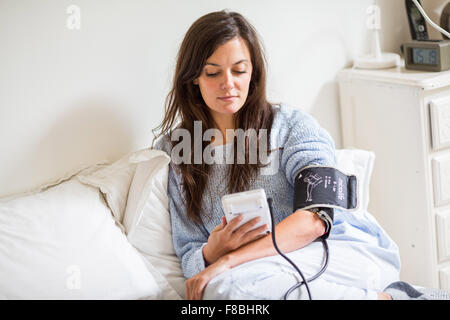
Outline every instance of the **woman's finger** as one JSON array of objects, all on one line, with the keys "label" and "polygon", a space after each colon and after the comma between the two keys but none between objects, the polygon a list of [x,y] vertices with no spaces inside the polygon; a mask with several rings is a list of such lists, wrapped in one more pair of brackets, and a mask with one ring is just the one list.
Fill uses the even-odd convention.
[{"label": "woman's finger", "polygon": [[207,283],[206,279],[202,279],[199,283],[199,284],[197,288],[197,294],[198,300],[202,300],[203,298],[203,293],[206,286],[208,282]]},{"label": "woman's finger", "polygon": [[192,300],[201,300],[202,296],[202,280],[197,278],[192,288],[192,292],[191,294],[192,296]]},{"label": "woman's finger", "polygon": [[260,238],[265,236],[266,234],[262,232],[267,231],[269,225],[265,224],[261,226],[251,231],[246,233],[243,238],[243,242],[246,243]]},{"label": "woman's finger", "polygon": [[200,283],[197,283],[197,284],[195,288],[194,294],[195,296],[194,300],[201,300],[201,288]]},{"label": "woman's finger", "polygon": [[190,300],[190,289],[187,281],[186,280],[185,288],[186,296],[186,300]]},{"label": "woman's finger", "polygon": [[254,228],[254,226],[260,222],[261,220],[261,218],[260,217],[256,217],[252,219],[244,224],[240,227],[235,232],[238,236],[242,236]]},{"label": "woman's finger", "polygon": [[197,287],[196,289],[197,285],[197,281],[193,284],[192,289],[191,296],[191,300],[197,300],[197,293],[196,295]]},{"label": "woman's finger", "polygon": [[193,281],[189,280],[187,281],[186,282],[186,299],[188,300],[192,300],[192,282]]},{"label": "woman's finger", "polygon": [[238,216],[234,218],[228,223],[227,224],[224,229],[228,231],[230,233],[234,231],[238,224],[242,221],[243,217],[242,214],[239,214]]}]

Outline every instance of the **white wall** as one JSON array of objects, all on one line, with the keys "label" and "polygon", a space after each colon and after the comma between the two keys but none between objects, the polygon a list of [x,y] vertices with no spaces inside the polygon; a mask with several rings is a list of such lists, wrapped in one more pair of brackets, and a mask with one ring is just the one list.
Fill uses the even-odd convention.
[{"label": "white wall", "polygon": [[[449,0],[425,0],[420,2],[424,5],[423,6],[424,10],[426,11],[428,15],[436,24],[440,25],[440,17],[443,10],[446,5],[446,4],[450,2]],[[432,26],[427,25],[427,30],[431,39],[443,39],[441,33],[431,27]]]},{"label": "white wall", "polygon": [[[21,192],[57,178],[79,166],[105,159],[113,160],[128,152],[149,146],[153,137],[150,131],[162,121],[164,100],[169,90],[177,49],[187,28],[199,17],[208,12],[227,8],[240,12],[251,21],[262,36],[269,64],[268,92],[271,102],[282,101],[311,112],[332,135],[339,148],[341,136],[336,73],[344,67],[350,66],[354,56],[368,52],[371,39],[365,25],[367,17],[365,11],[373,0],[282,0],[278,1],[160,0],[151,1],[99,0],[0,0],[0,197]],[[382,11],[382,48],[398,52],[400,44],[408,35],[402,0],[379,0]],[[66,27],[67,7],[73,3],[81,8],[81,30],[70,30]]]}]

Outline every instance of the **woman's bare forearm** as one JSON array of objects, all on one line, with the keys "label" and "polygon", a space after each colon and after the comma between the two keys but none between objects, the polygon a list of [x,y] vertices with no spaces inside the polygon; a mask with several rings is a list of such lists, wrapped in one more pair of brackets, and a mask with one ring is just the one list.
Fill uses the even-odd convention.
[{"label": "woman's bare forearm", "polygon": [[[324,223],[318,218],[316,214],[309,211],[303,211],[299,210],[287,217],[275,227],[275,239],[280,250],[284,253],[294,251],[307,245],[325,233],[325,228]],[[233,267],[252,260],[277,254],[272,241],[272,235],[269,234],[261,238],[243,246],[236,250],[228,254],[224,257],[229,265]]]}]

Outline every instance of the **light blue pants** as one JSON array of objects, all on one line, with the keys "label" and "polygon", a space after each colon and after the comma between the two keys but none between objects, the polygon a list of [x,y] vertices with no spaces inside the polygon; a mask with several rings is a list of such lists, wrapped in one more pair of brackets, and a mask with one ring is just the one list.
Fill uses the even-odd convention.
[{"label": "light blue pants", "polygon": [[[391,283],[399,280],[399,271],[389,263],[366,250],[361,243],[333,240],[328,240],[329,252],[329,262],[327,270],[317,279],[308,284],[313,300],[341,300],[345,299],[356,300],[377,299],[377,292],[380,292]],[[301,277],[287,261],[282,256],[277,255],[247,262],[219,275],[210,281],[205,289],[203,299],[236,300],[262,300],[266,299],[275,300],[283,299],[285,293],[292,286],[301,281]],[[315,275],[321,268],[325,256],[323,247],[321,242],[314,242],[309,245],[286,255],[297,265],[307,279]],[[289,294],[289,299],[309,299],[304,285]]]}]

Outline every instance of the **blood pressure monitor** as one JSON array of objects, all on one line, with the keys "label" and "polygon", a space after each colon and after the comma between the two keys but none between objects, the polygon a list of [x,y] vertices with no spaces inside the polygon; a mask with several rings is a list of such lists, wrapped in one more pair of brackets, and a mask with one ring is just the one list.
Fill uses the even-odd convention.
[{"label": "blood pressure monitor", "polygon": [[414,41],[404,44],[403,48],[405,56],[405,68],[413,70],[433,71],[437,72],[450,70],[450,40],[429,40],[427,41]]},{"label": "blood pressure monitor", "polygon": [[268,226],[268,229],[262,233],[268,233],[272,226],[270,213],[266,195],[264,189],[257,189],[225,195],[221,198],[223,210],[228,223],[235,218],[238,214],[243,214],[243,220],[235,227],[238,228],[255,217],[260,217],[261,221],[255,225],[253,229],[255,229],[265,224]]}]

